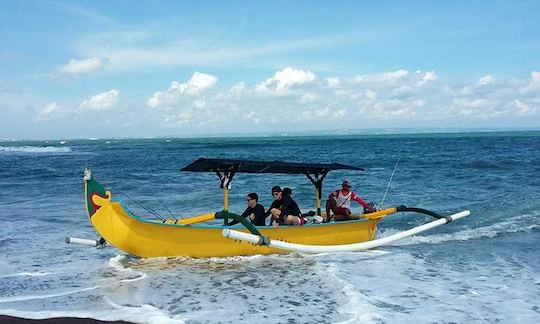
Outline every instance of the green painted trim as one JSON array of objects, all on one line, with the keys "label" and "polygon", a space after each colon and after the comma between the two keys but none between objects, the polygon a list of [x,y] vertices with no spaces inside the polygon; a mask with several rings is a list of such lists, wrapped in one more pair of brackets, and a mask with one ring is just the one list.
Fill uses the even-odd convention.
[{"label": "green painted trim", "polygon": [[246,227],[252,234],[261,236],[261,234],[250,221],[240,215],[232,213],[229,212],[224,210],[224,211],[216,213],[215,219],[222,219],[227,220],[225,219],[231,218],[237,221]]},{"label": "green painted trim", "polygon": [[106,192],[103,186],[95,180],[94,181],[93,177],[89,180],[85,180],[85,186],[86,198],[85,196],[86,202],[87,212],[90,218],[96,212],[98,208],[95,208],[95,207],[91,199],[92,194],[96,194],[102,197],[107,197]]}]

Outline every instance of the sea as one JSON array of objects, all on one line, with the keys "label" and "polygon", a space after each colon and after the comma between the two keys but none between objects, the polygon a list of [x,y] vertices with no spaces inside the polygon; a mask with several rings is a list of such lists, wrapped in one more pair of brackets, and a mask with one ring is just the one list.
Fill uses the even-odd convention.
[{"label": "sea", "polygon": [[[111,321],[118,320],[142,323],[540,323],[540,131],[509,132],[284,136],[211,138],[96,139],[0,142],[0,314],[35,319],[69,316]],[[349,179],[357,195],[380,206],[386,193],[383,207],[402,205],[425,208],[446,215],[469,209],[471,216],[371,251],[342,253],[262,255],[198,259],[182,257],[145,259],[131,256],[113,247],[97,248],[65,244],[65,237],[99,239],[98,235],[89,222],[84,208],[83,173],[85,167],[91,168],[93,176],[117,197],[123,198],[128,208],[141,217],[151,218],[148,208],[165,216],[185,217],[222,209],[223,196],[216,174],[179,172],[181,168],[200,157],[320,163],[340,163],[362,167],[365,171],[332,171],[324,181],[324,196],[339,188],[343,179]],[[230,193],[230,210],[238,213],[244,211],[246,193],[257,192],[264,207],[272,202],[270,188],[275,185],[292,188],[294,197],[304,212],[315,208],[315,191],[304,175],[236,174]],[[426,215],[399,213],[386,217],[379,225],[377,237],[385,237],[430,221]],[[355,204],[352,211],[360,212],[360,205]]]}]

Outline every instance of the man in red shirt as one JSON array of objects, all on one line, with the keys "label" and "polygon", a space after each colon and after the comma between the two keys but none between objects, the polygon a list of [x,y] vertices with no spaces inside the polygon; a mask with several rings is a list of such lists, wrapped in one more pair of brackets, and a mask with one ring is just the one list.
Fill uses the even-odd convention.
[{"label": "man in red shirt", "polygon": [[[362,216],[358,215],[352,215],[350,208],[351,199],[361,204],[364,208],[364,212],[373,212],[377,209],[371,205],[367,203],[350,190],[351,186],[349,180],[344,180],[342,183],[342,189],[334,191],[329,194],[328,199],[326,204],[326,208],[327,222],[333,218],[338,221],[358,219]],[[331,212],[333,212],[333,216],[332,217]]]}]

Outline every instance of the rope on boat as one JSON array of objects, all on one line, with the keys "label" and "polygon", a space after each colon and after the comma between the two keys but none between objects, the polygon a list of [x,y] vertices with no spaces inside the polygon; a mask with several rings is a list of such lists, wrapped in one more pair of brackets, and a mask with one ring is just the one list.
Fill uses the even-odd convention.
[{"label": "rope on boat", "polygon": [[395,165],[392,173],[388,184],[386,189],[382,200],[380,205],[380,209],[383,209],[383,205],[387,195],[388,191],[393,179],[393,177],[397,168],[398,164],[400,160],[400,157],[398,157],[398,158]]},{"label": "rope on boat", "polygon": [[118,193],[123,195],[127,198],[135,203],[150,213],[158,218],[163,221],[165,221],[165,218],[161,217],[157,212],[150,208],[145,206],[141,203],[140,203],[133,199],[128,195],[126,193],[122,192],[119,191]]},{"label": "rope on boat", "polygon": [[250,234],[229,229],[224,229],[222,235],[226,238],[248,242],[253,244],[264,245],[273,248],[295,252],[315,254],[316,253],[341,252],[347,252],[360,251],[374,248],[385,245],[403,238],[409,237],[450,222],[470,215],[470,211],[466,210],[461,212],[450,215],[413,228],[390,236],[366,242],[341,245],[307,245],[291,243],[277,240],[273,240],[268,237]]},{"label": "rope on boat", "polygon": [[156,198],[161,204],[169,213],[174,220],[178,220],[166,205],[158,198]]}]

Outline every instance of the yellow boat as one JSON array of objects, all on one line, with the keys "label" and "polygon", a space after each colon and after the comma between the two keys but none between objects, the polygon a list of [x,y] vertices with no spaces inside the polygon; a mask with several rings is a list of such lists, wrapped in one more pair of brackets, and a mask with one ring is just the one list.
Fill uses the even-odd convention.
[{"label": "yellow boat", "polygon": [[[322,215],[320,205],[323,180],[329,171],[341,169],[350,170],[363,170],[359,168],[340,164],[317,164],[251,161],[223,159],[206,159],[202,158],[185,167],[181,171],[202,172],[215,172],[219,177],[224,194],[224,211],[210,213],[182,219],[164,219],[150,220],[141,218],[128,211],[120,200],[115,199],[111,191],[107,191],[93,177],[88,167],[84,175],[86,209],[92,225],[107,243],[131,255],[147,258],[158,257],[217,257],[262,254],[283,253],[288,251],[268,246],[263,238],[259,244],[224,237],[223,231],[231,229],[265,238],[301,245],[330,246],[338,246],[370,241],[374,239],[378,223],[384,216],[400,211],[410,211],[425,212],[437,218],[442,218],[439,214],[416,208],[407,208],[403,206],[385,209],[374,213],[366,214],[359,220],[332,223],[308,224],[301,226],[282,226],[275,228],[268,226],[254,226],[247,220],[228,211],[228,194],[229,186],[236,173],[272,173],[305,174],[315,186],[317,214]],[[200,224],[215,219],[223,219],[224,225]],[[229,219],[237,220],[242,225],[233,227],[227,225]]]}]

